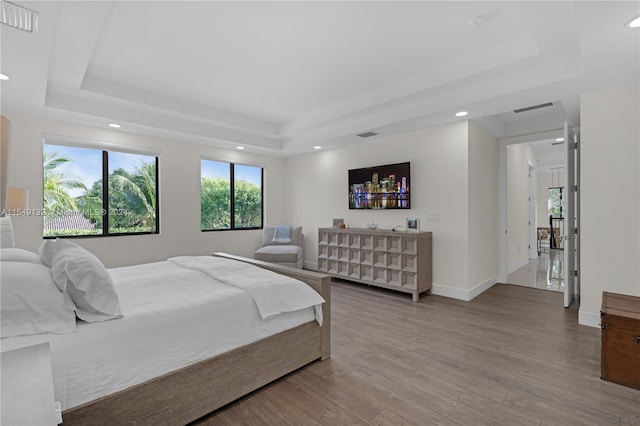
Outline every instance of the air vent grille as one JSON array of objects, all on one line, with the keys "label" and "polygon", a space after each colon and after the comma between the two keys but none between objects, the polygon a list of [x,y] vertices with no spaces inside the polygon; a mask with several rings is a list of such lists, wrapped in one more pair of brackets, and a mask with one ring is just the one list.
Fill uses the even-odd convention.
[{"label": "air vent grille", "polygon": [[28,32],[32,32],[38,28],[38,12],[31,10],[7,1],[2,0],[0,7],[0,23]]},{"label": "air vent grille", "polygon": [[366,138],[378,135],[379,134],[371,131],[367,132],[366,132],[359,134],[356,135],[359,137]]},{"label": "air vent grille", "polygon": [[548,102],[548,103],[541,104],[527,107],[514,110],[514,113],[520,113],[537,109],[553,106],[553,104],[552,102]]}]

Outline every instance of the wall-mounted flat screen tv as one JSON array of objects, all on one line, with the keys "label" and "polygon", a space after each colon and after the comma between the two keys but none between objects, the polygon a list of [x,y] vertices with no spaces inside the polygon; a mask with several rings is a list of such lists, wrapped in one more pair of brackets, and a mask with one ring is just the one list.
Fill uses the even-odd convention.
[{"label": "wall-mounted flat screen tv", "polygon": [[410,162],[401,163],[362,168],[349,170],[349,209],[374,209],[378,210],[395,209],[410,209]]}]

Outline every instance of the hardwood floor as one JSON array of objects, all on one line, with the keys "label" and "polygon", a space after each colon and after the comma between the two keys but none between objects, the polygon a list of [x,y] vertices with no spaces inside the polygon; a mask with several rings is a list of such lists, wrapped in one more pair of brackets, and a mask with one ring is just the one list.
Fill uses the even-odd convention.
[{"label": "hardwood floor", "polygon": [[469,303],[437,296],[423,296],[419,303],[412,303],[410,296],[356,284],[334,282],[332,300],[332,355],[329,360],[309,365],[193,423],[199,425],[438,425],[640,425],[640,391],[600,380],[600,330],[577,325],[577,311],[562,308],[562,294],[499,283]]}]

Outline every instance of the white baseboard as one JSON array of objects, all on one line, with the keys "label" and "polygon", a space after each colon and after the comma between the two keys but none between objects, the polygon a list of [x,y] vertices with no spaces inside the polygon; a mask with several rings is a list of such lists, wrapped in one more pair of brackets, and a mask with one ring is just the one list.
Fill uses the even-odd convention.
[{"label": "white baseboard", "polygon": [[511,274],[517,270],[529,264],[529,259],[522,259],[522,260],[510,266],[509,266],[507,274]]},{"label": "white baseboard", "polygon": [[[432,294],[456,299],[465,301],[469,301],[490,288],[497,283],[497,277],[494,275],[470,289],[463,289],[447,286],[436,284],[432,284]],[[318,266],[317,262],[310,262],[304,261],[304,269],[316,271],[318,270]]]},{"label": "white baseboard", "polygon": [[493,286],[497,281],[496,276],[493,276],[470,289],[463,289],[437,284],[432,284],[432,294],[456,299],[465,301],[469,301]]},{"label": "white baseboard", "polygon": [[469,290],[469,300],[471,300],[490,288],[497,283],[497,276],[494,275],[483,282],[477,285]]},{"label": "white baseboard", "polygon": [[440,296],[448,297],[460,300],[468,301],[468,290],[441,285],[433,283],[432,286],[432,294]]},{"label": "white baseboard", "polygon": [[601,320],[600,317],[600,313],[587,312],[580,309],[578,313],[578,324],[582,325],[599,328]]}]

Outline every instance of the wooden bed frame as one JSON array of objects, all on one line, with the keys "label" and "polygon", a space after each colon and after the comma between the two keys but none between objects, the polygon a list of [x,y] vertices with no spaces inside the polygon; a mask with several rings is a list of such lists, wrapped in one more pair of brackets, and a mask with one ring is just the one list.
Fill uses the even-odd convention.
[{"label": "wooden bed frame", "polygon": [[189,423],[315,360],[325,360],[330,356],[331,290],[331,276],[223,253],[215,253],[212,255],[250,263],[303,281],[313,288],[327,301],[322,307],[323,323],[322,328],[314,321],[310,322],[194,364],[112,394],[64,411],[63,416],[63,425],[90,425],[97,424],[120,425],[176,425]]}]

